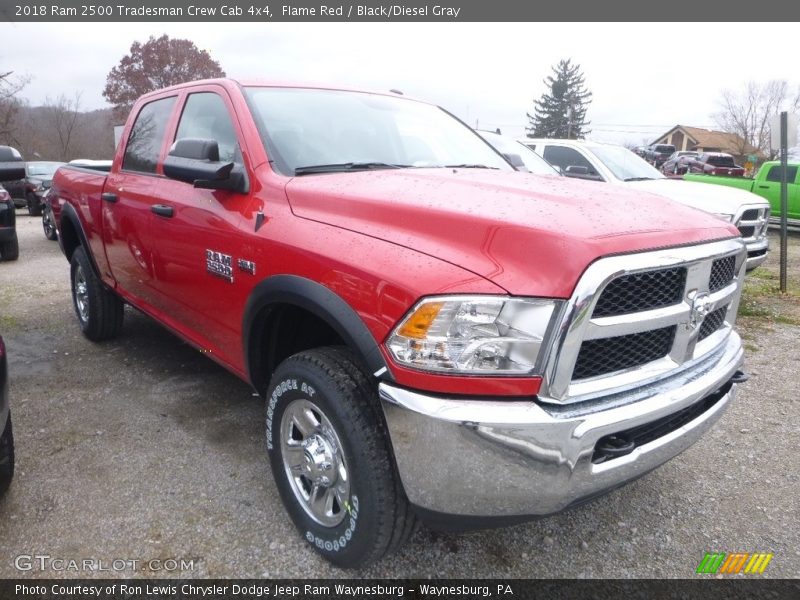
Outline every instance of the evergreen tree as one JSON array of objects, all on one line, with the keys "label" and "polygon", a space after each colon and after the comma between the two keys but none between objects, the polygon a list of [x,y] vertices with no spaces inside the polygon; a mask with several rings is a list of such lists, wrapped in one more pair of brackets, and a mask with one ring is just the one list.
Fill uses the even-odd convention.
[{"label": "evergreen tree", "polygon": [[579,65],[571,63],[571,59],[559,61],[557,66],[552,67],[553,74],[548,76],[544,81],[550,91],[545,93],[534,103],[535,115],[527,114],[529,122],[526,132],[529,137],[580,139],[591,131],[585,128],[591,123],[584,119],[593,94],[585,88],[585,81]]}]

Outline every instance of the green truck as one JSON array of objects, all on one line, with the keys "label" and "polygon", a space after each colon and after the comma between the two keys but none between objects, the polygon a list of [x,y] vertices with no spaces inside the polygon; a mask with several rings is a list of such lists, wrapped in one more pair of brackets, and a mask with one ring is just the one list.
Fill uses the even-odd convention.
[{"label": "green truck", "polygon": [[[688,174],[684,176],[685,180],[722,185],[746,190],[763,197],[771,204],[772,221],[776,222],[780,220],[781,208],[780,204],[781,172],[779,161],[768,161],[761,166],[754,178],[730,177],[696,174]],[[793,161],[788,163],[787,174],[787,180],[788,218],[791,225],[800,226],[800,162]]]}]

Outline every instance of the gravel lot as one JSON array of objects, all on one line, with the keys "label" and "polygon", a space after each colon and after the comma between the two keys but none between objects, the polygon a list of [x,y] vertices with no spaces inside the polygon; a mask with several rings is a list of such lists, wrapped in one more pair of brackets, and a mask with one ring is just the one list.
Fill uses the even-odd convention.
[{"label": "gravel lot", "polygon": [[[341,577],[351,575],[328,565],[307,548],[286,517],[269,471],[263,443],[262,405],[245,384],[138,313],[128,308],[123,337],[97,346],[80,336],[70,300],[67,265],[56,244],[43,238],[40,220],[18,211],[21,257],[17,263],[0,263],[0,329],[10,353],[11,396],[19,467],[9,495],[0,502],[0,577],[87,576],[87,572],[16,570],[15,556],[45,554],[55,558],[102,560],[108,569],[114,560],[139,561],[134,569],[106,572],[102,576],[261,577]],[[678,458],[636,482],[588,505],[525,525],[461,535],[441,534],[422,529],[407,547],[362,575],[383,577],[690,577],[706,551],[775,552],[765,577],[800,577],[800,452],[800,403],[796,391],[800,359],[797,324],[761,322],[748,325],[747,370],[753,375],[728,412],[706,437]],[[170,559],[193,561],[193,569],[166,571],[148,561]],[[791,278],[800,282],[800,237],[793,236]],[[777,241],[774,237],[770,262],[777,265]]]}]

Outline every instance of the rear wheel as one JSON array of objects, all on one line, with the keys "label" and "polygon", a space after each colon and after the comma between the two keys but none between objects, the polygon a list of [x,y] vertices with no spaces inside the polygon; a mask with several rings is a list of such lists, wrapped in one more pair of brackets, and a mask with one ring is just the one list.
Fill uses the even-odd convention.
[{"label": "rear wheel", "polygon": [[17,233],[15,231],[12,238],[4,242],[0,243],[0,260],[5,261],[13,261],[18,259],[19,255],[19,249]]},{"label": "rear wheel", "polygon": [[48,240],[55,241],[58,239],[58,235],[53,216],[52,211],[49,207],[44,207],[42,215],[42,223],[44,234]]},{"label": "rear wheel", "polygon": [[14,450],[14,444],[11,419],[11,415],[9,411],[7,422],[0,438],[0,496],[4,495],[10,485],[13,478],[15,461]]},{"label": "rear wheel", "polygon": [[74,252],[71,259],[71,283],[74,308],[82,331],[87,338],[94,341],[99,341],[115,337],[121,332],[124,314],[124,305],[118,296],[103,286],[94,273],[88,258],[83,248],[79,246]]},{"label": "rear wheel", "polygon": [[393,463],[386,428],[381,415],[374,387],[349,351],[336,348],[321,348],[293,355],[278,366],[272,379],[267,396],[267,445],[274,479],[287,511],[305,539],[316,551],[337,566],[345,568],[365,567],[393,551],[408,539],[415,529],[416,519],[411,512]]}]

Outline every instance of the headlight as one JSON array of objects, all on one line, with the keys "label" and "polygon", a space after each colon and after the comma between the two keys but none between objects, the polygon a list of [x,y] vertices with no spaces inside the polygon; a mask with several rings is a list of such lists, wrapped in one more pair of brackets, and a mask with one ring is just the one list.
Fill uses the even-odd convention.
[{"label": "headlight", "polygon": [[543,357],[542,349],[546,340],[549,326],[562,303],[554,300],[489,296],[450,296],[428,298],[418,303],[400,323],[389,338],[386,345],[396,361],[404,365],[424,370],[463,374],[507,374],[522,375],[539,373]]},{"label": "headlight", "polygon": [[733,222],[734,217],[735,216],[731,214],[719,213],[713,213],[716,217],[721,219],[727,222]]}]

